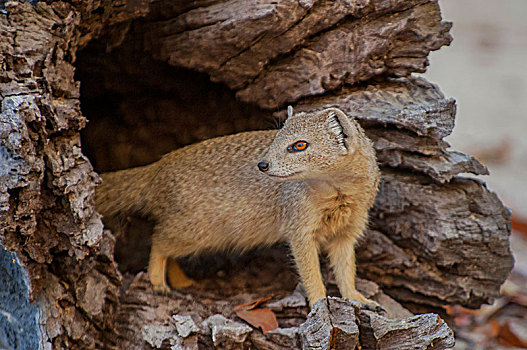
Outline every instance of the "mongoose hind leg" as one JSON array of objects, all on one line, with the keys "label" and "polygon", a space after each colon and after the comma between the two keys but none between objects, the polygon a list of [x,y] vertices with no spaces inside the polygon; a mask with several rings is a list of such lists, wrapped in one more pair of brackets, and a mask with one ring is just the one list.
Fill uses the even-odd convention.
[{"label": "mongoose hind leg", "polygon": [[167,294],[170,290],[170,289],[166,282],[166,267],[168,256],[167,256],[159,251],[155,244],[153,244],[150,256],[148,271],[150,281],[153,287],[154,291]]},{"label": "mongoose hind leg", "polygon": [[330,242],[327,248],[331,266],[332,266],[339,289],[343,298],[355,300],[360,302],[368,309],[375,311],[384,311],[384,308],[378,303],[363,296],[360,292],[356,290],[355,283],[356,272],[355,253],[355,244],[357,240],[354,236],[351,237],[339,237]]},{"label": "mongoose hind leg", "polygon": [[178,289],[187,287],[195,283],[195,281],[187,276],[180,267],[176,259],[171,257],[167,262],[167,273],[166,277],[170,288],[174,289]]}]

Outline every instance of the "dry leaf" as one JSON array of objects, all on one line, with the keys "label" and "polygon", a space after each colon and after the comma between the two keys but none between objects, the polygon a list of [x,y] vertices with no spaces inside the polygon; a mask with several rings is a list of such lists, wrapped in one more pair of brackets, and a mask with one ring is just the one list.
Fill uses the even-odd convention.
[{"label": "dry leaf", "polygon": [[269,296],[258,299],[257,300],[242,304],[234,306],[232,311],[236,312],[240,310],[249,310],[253,309],[257,306],[269,300],[273,297],[273,295],[269,295]]},{"label": "dry leaf", "polygon": [[488,338],[493,339],[494,339],[499,336],[500,328],[499,322],[495,319],[492,319],[490,322],[490,330],[488,334]]},{"label": "dry leaf", "polygon": [[476,315],[476,310],[468,309],[458,305],[448,306],[444,306],[447,313],[453,317],[455,322],[456,326],[467,326],[471,324],[473,320]]},{"label": "dry leaf", "polygon": [[278,328],[278,323],[275,315],[268,307],[263,309],[243,310],[236,312],[237,316],[241,318],[247,322],[251,325],[256,328],[260,328],[264,334],[268,331],[273,330]]},{"label": "dry leaf", "polygon": [[274,295],[270,295],[250,302],[234,306],[233,309],[237,316],[249,323],[252,326],[256,328],[260,328],[264,334],[268,331],[278,328],[278,323],[275,314],[270,309],[266,308],[258,309],[254,309],[258,306],[271,299]]},{"label": "dry leaf", "polygon": [[510,327],[509,322],[505,322],[500,328],[498,336],[497,341],[500,345],[506,346],[510,346],[522,348],[527,348],[527,342],[521,339],[512,331]]}]

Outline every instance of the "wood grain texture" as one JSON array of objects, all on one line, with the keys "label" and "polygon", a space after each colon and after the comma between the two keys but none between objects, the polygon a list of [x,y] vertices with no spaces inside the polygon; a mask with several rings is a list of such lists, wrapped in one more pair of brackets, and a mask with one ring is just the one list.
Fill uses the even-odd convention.
[{"label": "wood grain texture", "polygon": [[73,5],[59,2],[50,5],[39,3],[10,2],[5,7],[6,14],[0,15],[2,48],[0,89],[1,105],[0,131],[2,152],[7,161],[2,163],[0,187],[0,222],[2,243],[8,249],[15,251],[28,272],[31,283],[31,299],[37,301],[43,328],[38,336],[42,344],[51,343],[54,348],[64,348],[72,344],[82,347],[96,347],[103,343],[100,330],[108,327],[115,304],[120,279],[117,267],[113,262],[113,251],[104,259],[101,248],[107,245],[100,216],[94,209],[94,191],[100,180],[88,160],[81,152],[79,131],[85,126],[86,120],[80,109],[78,82],[74,80],[73,61],[78,44],[80,13]]},{"label": "wood grain texture", "polygon": [[[356,84],[380,75],[406,76],[413,72],[424,72],[428,63],[426,58],[429,52],[451,42],[448,33],[450,25],[441,22],[437,3],[432,2],[404,11],[374,19],[368,18],[358,22],[344,23],[332,30],[315,37],[308,45],[270,67],[237,94],[242,101],[253,101],[263,108],[276,108],[295,102],[304,97],[326,93],[344,84]],[[280,80],[279,84],[273,83]]]},{"label": "wood grain texture", "polygon": [[431,1],[278,1],[264,1],[250,2],[233,0],[192,9],[168,20],[159,21],[153,20],[145,23],[145,45],[155,58],[173,65],[198,70],[209,74],[212,80],[224,83],[231,88],[239,90],[238,95],[245,102],[255,102],[262,108],[276,108],[296,101],[305,96],[315,95],[330,91],[345,83],[352,84],[367,80],[379,75],[407,76],[412,72],[423,72],[428,63],[426,58],[429,52],[449,43],[451,39],[448,33],[451,24],[441,22],[437,2]]}]

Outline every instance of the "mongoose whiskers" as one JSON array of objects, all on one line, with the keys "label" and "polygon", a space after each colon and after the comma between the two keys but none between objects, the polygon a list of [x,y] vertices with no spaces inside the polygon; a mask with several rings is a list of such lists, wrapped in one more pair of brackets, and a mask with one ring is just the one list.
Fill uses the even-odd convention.
[{"label": "mongoose whiskers", "polygon": [[[152,285],[156,291],[169,291],[166,279],[166,264],[169,257],[176,258],[205,252],[230,250],[243,251],[258,246],[270,245],[280,241],[288,241],[311,306],[326,295],[319,264],[319,251],[327,253],[342,297],[376,305],[355,289],[355,245],[367,226],[368,211],[374,201],[380,176],[373,146],[358,123],[346,116],[340,109],[332,108],[317,112],[293,114],[289,107],[286,123],[280,130],[247,132],[211,139],[173,151],[151,165],[103,174],[103,182],[97,190],[97,209],[104,216],[135,212],[152,218],[155,224],[148,270]],[[176,281],[172,286],[176,288],[188,286],[193,282],[176,266]]]}]

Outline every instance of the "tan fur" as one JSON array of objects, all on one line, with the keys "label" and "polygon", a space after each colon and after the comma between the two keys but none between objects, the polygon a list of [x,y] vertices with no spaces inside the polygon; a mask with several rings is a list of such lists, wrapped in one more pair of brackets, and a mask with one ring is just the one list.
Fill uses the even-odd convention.
[{"label": "tan fur", "polygon": [[[200,253],[205,251],[244,250],[281,241],[288,241],[311,305],[326,295],[320,271],[318,253],[322,251],[328,254],[342,296],[365,303],[370,302],[355,289],[355,267],[354,246],[367,225],[368,211],[374,201],[379,179],[379,172],[373,147],[359,125],[337,109],[328,109],[320,112],[292,114],[281,130],[248,132],[209,140],[171,152],[158,161],[147,166],[102,175],[104,181],[97,191],[97,209],[105,216],[112,216],[122,212],[137,212],[150,217],[156,222],[153,238],[149,270],[150,279],[156,290],[167,291],[166,264],[169,257],[175,258]],[[170,276],[172,286],[186,286],[192,282],[177,268]],[[301,152],[288,152],[288,146],[299,140],[308,141],[309,147]],[[257,164],[262,161],[269,162],[269,168],[265,173],[258,170]]]}]

